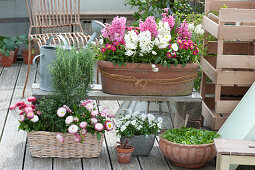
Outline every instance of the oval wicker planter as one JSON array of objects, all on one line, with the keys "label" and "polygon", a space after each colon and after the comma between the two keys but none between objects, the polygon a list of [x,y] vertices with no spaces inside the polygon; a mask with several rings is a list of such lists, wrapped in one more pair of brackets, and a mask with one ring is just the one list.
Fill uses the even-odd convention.
[{"label": "oval wicker planter", "polygon": [[78,143],[74,141],[74,135],[70,134],[71,133],[62,134],[64,138],[64,143],[60,143],[56,138],[57,133],[53,132],[35,131],[33,132],[28,132],[28,143],[30,147],[30,151],[32,156],[35,157],[48,157],[69,158],[86,158],[99,157],[102,149],[102,144],[104,139],[104,135],[105,134],[101,133],[101,139],[99,142],[96,138],[96,134],[94,136],[89,133],[86,134],[83,143]]},{"label": "oval wicker planter", "polygon": [[102,90],[106,93],[114,94],[133,95],[148,95],[169,96],[173,96],[188,95],[192,93],[194,81],[197,75],[198,64],[194,63],[188,64],[183,68],[182,65],[174,66],[172,64],[170,68],[157,65],[160,71],[156,72],[152,72],[151,64],[132,63],[128,63],[124,66],[115,65],[111,62],[103,61],[98,61],[98,69],[100,70],[102,83]]},{"label": "oval wicker planter", "polygon": [[209,160],[213,159],[216,155],[216,151],[214,143],[198,145],[189,145],[177,144],[169,141],[160,137],[159,146],[161,151],[167,159],[171,160],[172,161],[174,165],[186,168],[199,168],[204,166]]}]

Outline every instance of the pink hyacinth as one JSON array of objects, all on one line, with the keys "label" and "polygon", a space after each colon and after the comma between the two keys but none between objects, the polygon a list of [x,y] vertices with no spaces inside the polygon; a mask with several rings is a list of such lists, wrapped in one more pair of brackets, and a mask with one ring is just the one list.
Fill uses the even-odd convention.
[{"label": "pink hyacinth", "polygon": [[82,128],[83,129],[87,127],[87,122],[83,121],[79,124],[80,128]]},{"label": "pink hyacinth", "polygon": [[185,21],[183,21],[183,24],[182,22],[178,28],[178,39],[185,40],[190,40],[191,38],[192,33],[193,32],[189,31],[188,27],[188,23]]},{"label": "pink hyacinth", "polygon": [[158,35],[157,24],[154,18],[155,17],[150,16],[146,18],[145,22],[144,22],[141,20],[140,19],[139,27],[141,31],[142,32],[147,31],[147,30],[151,32],[152,36],[156,37]]},{"label": "pink hyacinth", "polygon": [[35,115],[34,112],[30,111],[32,112],[28,112],[26,115],[26,116],[28,119],[32,119]]},{"label": "pink hyacinth", "polygon": [[95,125],[95,130],[99,131],[99,132],[103,130],[104,128],[103,124],[99,123],[98,123],[96,124]]},{"label": "pink hyacinth", "polygon": [[9,106],[9,110],[13,110],[18,106],[15,104],[11,104],[13,105]]},{"label": "pink hyacinth", "polygon": [[57,140],[61,143],[65,142],[64,141],[64,139],[62,135],[61,134],[57,134],[56,137]]},{"label": "pink hyacinth", "polygon": [[174,17],[170,15],[171,16],[166,16],[166,13],[162,13],[163,16],[162,21],[163,23],[167,22],[168,23],[171,30],[174,28],[175,24],[175,18]]},{"label": "pink hyacinth", "polygon": [[33,96],[29,96],[31,97],[28,97],[27,101],[28,99],[28,102],[35,102],[36,100],[37,99]]},{"label": "pink hyacinth", "polygon": [[112,25],[107,24],[105,28],[103,29],[102,30],[102,35],[104,38],[108,38],[110,41],[114,41],[121,42],[123,39],[125,33],[126,27],[126,18],[124,17],[115,17],[112,22]]}]

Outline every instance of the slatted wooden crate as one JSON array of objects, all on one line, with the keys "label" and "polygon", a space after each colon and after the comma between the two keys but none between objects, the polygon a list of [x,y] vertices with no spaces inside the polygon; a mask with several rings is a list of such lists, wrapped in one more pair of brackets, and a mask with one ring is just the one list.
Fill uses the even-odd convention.
[{"label": "slatted wooden crate", "polygon": [[[219,11],[219,17],[212,14],[203,17],[203,26],[206,32],[205,36],[208,37],[209,33],[218,39],[216,42],[208,42],[205,37],[205,45],[208,47],[208,54],[216,54],[216,57],[211,57],[205,56],[201,58],[201,64],[204,69],[202,77],[201,94],[203,98],[202,113],[207,122],[211,128],[216,130],[219,129],[238,103],[249,87],[255,80],[255,60],[253,39],[255,41],[255,2],[247,1],[231,1],[207,0],[205,3],[205,13],[207,14],[211,11]],[[212,83],[205,82],[208,76],[212,82]],[[220,8],[225,4],[229,8]]]}]

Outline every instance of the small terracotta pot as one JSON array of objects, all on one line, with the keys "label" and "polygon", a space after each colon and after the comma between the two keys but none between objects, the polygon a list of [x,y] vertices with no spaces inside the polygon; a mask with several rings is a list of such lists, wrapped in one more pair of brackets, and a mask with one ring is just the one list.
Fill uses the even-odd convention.
[{"label": "small terracotta pot", "polygon": [[161,65],[156,65],[159,70],[157,72],[153,72],[150,64],[146,63],[145,64],[139,63],[128,63],[124,66],[115,65],[111,62],[101,60],[97,62],[101,74],[102,86],[102,90],[106,93],[112,94],[131,95],[146,95],[169,96],[179,96],[188,95],[192,93],[193,88],[194,84],[194,80],[196,77],[197,70],[199,67],[197,63],[188,64],[184,67],[180,64],[177,66],[171,65],[170,69]]},{"label": "small terracotta pot", "polygon": [[126,145],[127,148],[124,149],[120,147],[120,145],[118,145],[117,147],[116,145],[117,156],[118,154],[118,159],[119,163],[123,163],[124,164],[129,163],[133,152],[134,152],[134,147],[130,145]]},{"label": "small terracotta pot", "polygon": [[[22,52],[23,60],[24,63],[27,64],[28,64],[28,58],[29,53],[28,49],[24,49],[20,52]],[[31,56],[30,61],[29,63],[32,64],[32,61],[35,56],[35,55],[34,53],[33,55],[31,51]]]},{"label": "small terracotta pot", "polygon": [[199,168],[204,166],[209,160],[213,159],[216,155],[216,151],[214,143],[197,145],[189,145],[177,144],[169,141],[160,137],[159,146],[160,149],[166,158],[172,161],[174,165],[181,167],[188,168]]},{"label": "small terracotta pot", "polygon": [[14,52],[15,50],[15,52],[13,60],[13,63],[16,63],[19,50],[18,48],[15,48]]},{"label": "small terracotta pot", "polygon": [[11,67],[11,66],[13,62],[14,54],[15,56],[15,51],[10,51],[10,55],[8,56],[6,56],[0,53],[1,59],[1,63],[2,67]]}]

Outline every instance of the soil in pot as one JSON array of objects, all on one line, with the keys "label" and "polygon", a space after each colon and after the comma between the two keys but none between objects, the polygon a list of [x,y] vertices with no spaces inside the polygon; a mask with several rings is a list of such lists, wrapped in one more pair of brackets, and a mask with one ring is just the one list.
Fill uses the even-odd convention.
[{"label": "soil in pot", "polygon": [[2,67],[11,67],[11,65],[12,65],[15,52],[14,51],[10,51],[10,55],[8,56],[6,56],[2,54],[0,54],[1,56],[1,63]]},{"label": "soil in pot", "polygon": [[137,136],[133,136],[129,138],[123,137],[122,136],[120,140],[122,144],[123,143],[127,140],[128,140],[128,145],[134,146],[134,153],[133,151],[132,155],[142,155],[146,156],[149,155],[153,147],[156,135],[137,135]]},{"label": "soil in pot", "polygon": [[[28,59],[29,55],[28,57],[29,53],[28,49],[24,49],[20,52],[22,52],[23,60],[24,63],[27,64],[28,64]],[[36,55],[31,53],[31,56],[29,64],[32,64],[32,61],[35,56]]]},{"label": "soil in pot", "polygon": [[134,152],[134,147],[130,145],[125,145],[123,148],[123,145],[118,145],[117,147],[116,145],[116,150],[118,157],[118,159],[119,163],[123,163],[124,164],[129,163],[133,152]]}]

